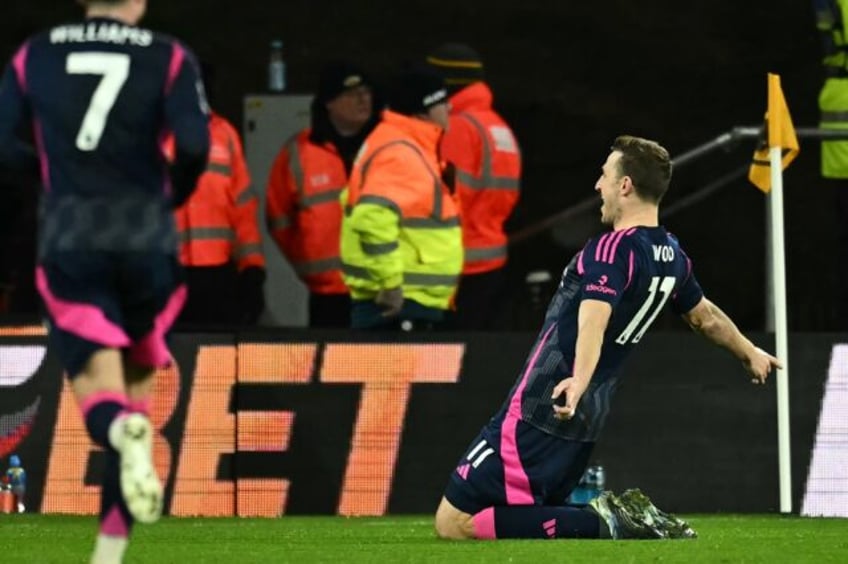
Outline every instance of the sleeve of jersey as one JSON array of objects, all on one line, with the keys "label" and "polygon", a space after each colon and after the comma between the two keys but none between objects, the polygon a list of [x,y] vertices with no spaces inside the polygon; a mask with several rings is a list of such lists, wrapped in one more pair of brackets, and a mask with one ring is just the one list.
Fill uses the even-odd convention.
[{"label": "sleeve of jersey", "polygon": [[611,232],[589,242],[583,250],[578,261],[578,273],[582,274],[580,300],[590,299],[609,303],[614,308],[620,300],[633,275],[634,264],[633,253],[627,238],[622,232]]},{"label": "sleeve of jersey", "polygon": [[676,292],[672,297],[672,308],[675,313],[681,315],[687,313],[699,303],[704,295],[703,291],[694,274],[692,262],[690,258],[683,253],[686,266],[686,271],[683,281]]},{"label": "sleeve of jersey", "polygon": [[209,111],[196,63],[193,55],[176,41],[173,45],[166,86],[165,113],[168,127],[174,135],[175,151],[174,160],[171,166],[171,176],[173,185],[175,205],[179,205],[188,198],[196,185],[197,180],[206,168],[210,142],[208,123]]}]

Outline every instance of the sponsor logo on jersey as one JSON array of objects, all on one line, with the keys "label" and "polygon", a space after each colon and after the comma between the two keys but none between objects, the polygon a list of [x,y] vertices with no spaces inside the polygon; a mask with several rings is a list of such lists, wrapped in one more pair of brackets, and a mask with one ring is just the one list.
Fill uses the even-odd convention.
[{"label": "sponsor logo on jersey", "polygon": [[605,286],[597,284],[589,284],[585,286],[585,292],[591,292],[603,294],[607,295],[616,296],[617,292],[615,289]]}]

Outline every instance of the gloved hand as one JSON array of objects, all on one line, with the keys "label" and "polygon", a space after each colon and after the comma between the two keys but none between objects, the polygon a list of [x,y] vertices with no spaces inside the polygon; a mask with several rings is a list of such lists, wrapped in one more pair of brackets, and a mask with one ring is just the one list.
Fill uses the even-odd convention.
[{"label": "gloved hand", "polygon": [[251,324],[256,323],[265,306],[263,287],[266,276],[264,268],[254,267],[248,267],[239,273],[238,284],[238,296],[241,313],[241,319],[244,323]]},{"label": "gloved hand", "polygon": [[390,289],[383,289],[379,291],[375,298],[375,302],[382,310],[383,317],[394,317],[398,315],[402,308],[404,300],[402,288],[400,286]]}]

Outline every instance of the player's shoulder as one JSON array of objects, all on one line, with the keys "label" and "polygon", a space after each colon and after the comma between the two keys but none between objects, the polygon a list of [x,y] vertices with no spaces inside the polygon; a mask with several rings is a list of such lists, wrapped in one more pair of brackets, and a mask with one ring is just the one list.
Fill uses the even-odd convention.
[{"label": "player's shoulder", "polygon": [[637,228],[629,228],[620,230],[606,232],[590,239],[584,247],[583,252],[583,261],[587,261],[614,263],[618,258],[626,256],[636,243],[636,239],[634,236],[637,232]]},{"label": "player's shoulder", "polygon": [[153,38],[153,43],[171,50],[178,49],[189,59],[196,64],[198,64],[198,59],[196,55],[189,45],[183,40],[173,35],[159,31],[151,31]]},{"label": "player's shoulder", "polygon": [[666,233],[666,237],[668,244],[674,248],[679,254],[685,257],[687,256],[684,248],[679,239],[676,235],[672,233],[667,231]]},{"label": "player's shoulder", "polygon": [[151,43],[148,51],[158,54],[163,54],[172,66],[175,60],[190,62],[199,74],[200,67],[199,60],[194,52],[188,44],[180,38],[164,32],[148,30],[151,34]]},{"label": "player's shoulder", "polygon": [[153,67],[159,69],[164,69],[169,84],[173,83],[177,75],[188,70],[191,74],[199,76],[200,72],[199,60],[190,47],[182,40],[172,35],[157,31],[151,31],[151,43],[141,56],[146,57]]},{"label": "player's shoulder", "polygon": [[675,245],[680,246],[680,242],[678,237],[673,233],[667,230],[665,230],[665,235],[668,240],[670,243]]},{"label": "player's shoulder", "polygon": [[24,50],[28,50],[30,53],[50,44],[51,31],[55,28],[45,28],[29,35],[20,43],[16,47],[14,52],[18,54]]}]

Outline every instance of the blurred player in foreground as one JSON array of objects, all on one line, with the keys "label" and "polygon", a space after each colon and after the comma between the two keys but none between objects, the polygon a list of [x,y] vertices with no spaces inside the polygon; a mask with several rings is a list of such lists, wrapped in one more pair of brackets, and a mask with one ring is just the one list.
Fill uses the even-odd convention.
[{"label": "blurred player in foreground", "polygon": [[[91,439],[107,451],[101,493],[100,530],[92,562],[121,562],[133,521],[154,522],[162,512],[162,490],[152,462],[151,447],[154,432],[147,414],[153,371],[171,362],[164,337],[184,302],[186,293],[176,255],[176,239],[172,209],[188,197],[205,165],[209,144],[206,103],[194,56],[178,41],[137,26],[147,7],[146,0],[79,0],[86,12],[85,20],[55,27],[29,38],[16,52],[0,83],[0,162],[15,165],[40,164],[43,186],[36,281],[48,314],[50,346],[65,367]],[[31,121],[38,159],[19,142],[14,133],[27,119]],[[167,166],[159,143],[171,132],[176,142],[174,163]]]},{"label": "blurred player in foreground", "polygon": [[584,508],[563,505],[582,475],[609,412],[611,400],[620,378],[619,366],[668,302],[696,332],[733,353],[743,364],[755,384],[764,383],[772,369],[781,367],[777,359],[754,346],[716,305],[705,297],[692,271],[692,264],[675,238],[658,223],[658,207],[671,179],[671,163],[667,151],[655,142],[623,135],[615,140],[595,187],[602,200],[602,222],[613,230],[589,241],[567,266],[545,316],[544,323],[523,370],[501,409],[474,439],[451,477],[435,517],[436,534],[448,539],[539,538],[682,538],[696,536],[686,523],[657,509],[639,490],[629,490],[618,497],[607,491]]}]

